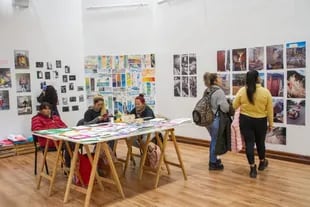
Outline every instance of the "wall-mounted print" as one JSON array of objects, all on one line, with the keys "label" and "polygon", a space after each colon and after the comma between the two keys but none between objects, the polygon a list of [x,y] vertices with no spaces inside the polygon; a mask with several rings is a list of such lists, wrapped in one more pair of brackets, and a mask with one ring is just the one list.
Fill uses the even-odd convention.
[{"label": "wall-mounted print", "polygon": [[173,74],[175,75],[179,75],[182,73],[180,72],[181,66],[181,60],[180,55],[173,55],[173,68],[174,66]]},{"label": "wall-mounted print", "polygon": [[70,67],[66,65],[65,68],[65,73],[70,73]]},{"label": "wall-mounted print", "polygon": [[29,51],[25,50],[14,50],[14,55],[15,69],[29,69]]},{"label": "wall-mounted print", "polygon": [[283,69],[283,45],[273,45],[271,46],[267,46],[266,50],[267,52],[267,70],[279,69]]},{"label": "wall-mounted print", "polygon": [[61,68],[61,64],[62,66],[61,61],[61,60],[56,60],[56,68]]},{"label": "wall-mounted print", "polygon": [[45,78],[46,80],[50,80],[51,79],[51,75],[50,72],[45,72]]},{"label": "wall-mounted print", "polygon": [[62,104],[64,105],[68,105],[68,98],[66,97],[62,97]]},{"label": "wall-mounted print", "polygon": [[305,106],[305,100],[298,100],[291,99],[287,100],[287,124],[296,125],[305,125],[305,115],[306,117],[305,111],[306,113]]},{"label": "wall-mounted print", "polygon": [[53,68],[52,62],[47,62],[46,65],[47,63],[47,68],[48,70],[52,70]]},{"label": "wall-mounted print", "polygon": [[255,47],[253,48],[249,48],[248,51],[248,56],[249,70],[262,70],[264,67],[264,47]]},{"label": "wall-mounted print", "polygon": [[286,44],[286,51],[287,59],[286,57],[287,64],[287,68],[305,68],[306,66],[306,43],[304,40],[303,42],[299,42],[289,43]]},{"label": "wall-mounted print", "polygon": [[17,96],[17,101],[18,115],[23,115],[32,114],[32,101],[31,96]]},{"label": "wall-mounted print", "polygon": [[217,52],[217,71],[220,72],[230,71],[230,63],[231,65],[230,56],[230,50],[220,50],[218,51]]},{"label": "wall-mounted print", "polygon": [[10,88],[12,87],[11,74],[10,69],[8,68],[0,68],[0,88]]},{"label": "wall-mounted print", "polygon": [[266,143],[273,144],[286,145],[286,128],[284,127],[277,127],[273,128],[271,132],[267,133],[266,138]]},{"label": "wall-mounted print", "polygon": [[95,56],[87,56],[86,58],[85,56],[85,61],[84,65],[85,73],[89,73],[90,74],[99,72],[97,71],[99,67],[99,61],[101,61],[101,57]]},{"label": "wall-mounted print", "polygon": [[43,72],[41,71],[37,71],[37,79],[43,79]]},{"label": "wall-mounted print", "polygon": [[0,90],[0,111],[5,110],[9,110],[10,108],[9,93],[9,91],[7,90]]},{"label": "wall-mounted print", "polygon": [[39,112],[40,110],[40,105],[36,105],[36,111]]},{"label": "wall-mounted print", "polygon": [[225,94],[226,95],[228,95],[226,96],[230,95],[230,74],[228,73],[220,73],[217,75],[221,78],[222,82],[222,88]]},{"label": "wall-mounted print", "polygon": [[84,87],[82,86],[78,86],[77,89],[77,91],[84,91]]},{"label": "wall-mounted print", "polygon": [[62,112],[69,112],[70,111],[69,106],[66,106],[62,107]]},{"label": "wall-mounted print", "polygon": [[233,71],[246,71],[247,64],[247,60],[246,58],[247,56],[246,51],[247,53],[246,48],[243,48],[239,49],[233,49],[232,51],[233,67]]},{"label": "wall-mounted print", "polygon": [[61,86],[61,93],[66,93],[67,92],[66,85],[62,85],[64,86]]},{"label": "wall-mounted print", "polygon": [[58,79],[59,77],[59,72],[57,71],[53,71],[53,77],[54,79]]},{"label": "wall-mounted print", "polygon": [[19,92],[31,92],[31,88],[30,73],[17,73],[16,76],[16,91]]},{"label": "wall-mounted print", "polygon": [[232,89],[233,95],[236,95],[240,88],[243,88],[241,87],[245,86],[245,80],[246,74],[244,73],[241,73],[237,74],[232,74]]},{"label": "wall-mounted print", "polygon": [[42,62],[37,62],[35,63],[37,68],[43,68],[44,67],[44,63]]},{"label": "wall-mounted print", "polygon": [[188,76],[184,76],[183,78],[182,76],[182,85],[181,83],[182,89],[182,97],[189,97],[189,78]]},{"label": "wall-mounted print", "polygon": [[282,73],[267,73],[267,88],[268,88],[270,92],[273,97],[283,97],[284,91],[284,73],[280,72]]},{"label": "wall-mounted print", "polygon": [[78,105],[74,105],[73,107],[72,105],[72,111],[78,111],[79,110],[79,106]]},{"label": "wall-mounted print", "polygon": [[80,95],[79,98],[79,102],[84,102],[84,95]]},{"label": "wall-mounted print", "polygon": [[287,71],[287,97],[290,98],[305,98],[306,96],[306,83],[305,70],[295,70],[291,71]]},{"label": "wall-mounted print", "polygon": [[151,68],[155,68],[155,54],[151,54]]},{"label": "wall-mounted print", "polygon": [[273,99],[273,106],[274,118],[274,122],[277,123],[284,123],[284,103],[283,99]]},{"label": "wall-mounted print", "polygon": [[197,75],[197,59],[196,54],[189,54],[189,75]]},{"label": "wall-mounted print", "polygon": [[76,76],[74,75],[69,75],[69,81],[75,81],[76,80]]},{"label": "wall-mounted print", "polygon": [[265,73],[261,72],[259,74],[260,82],[263,87],[265,87]]},{"label": "wall-mounted print", "polygon": [[197,97],[197,76],[189,76],[189,97]]},{"label": "wall-mounted print", "polygon": [[188,60],[189,62],[188,58],[189,60],[188,54],[185,54],[181,55],[181,69],[182,75],[188,75],[189,71],[188,70],[188,64],[189,64]]},{"label": "wall-mounted print", "polygon": [[68,82],[68,75],[64,75],[63,74],[62,79],[64,83]]},{"label": "wall-mounted print", "polygon": [[74,83],[69,83],[69,90],[72,90],[70,91],[74,90]]},{"label": "wall-mounted print", "polygon": [[69,100],[71,102],[76,102],[77,100],[77,98],[73,96],[74,97],[70,97]]},{"label": "wall-mounted print", "polygon": [[181,95],[181,77],[179,76],[175,76],[174,79],[174,96],[176,97],[180,97]]}]

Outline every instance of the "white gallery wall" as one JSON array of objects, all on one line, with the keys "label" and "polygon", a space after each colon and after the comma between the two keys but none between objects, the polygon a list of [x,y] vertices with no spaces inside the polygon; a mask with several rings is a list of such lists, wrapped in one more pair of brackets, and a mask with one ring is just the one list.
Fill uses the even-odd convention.
[{"label": "white gallery wall", "polygon": [[[310,7],[310,1],[304,0],[181,0],[173,0],[167,4],[157,5],[155,1],[150,1],[151,5],[146,7],[113,9],[86,10],[92,1],[83,0],[83,30],[85,55],[131,54],[156,53],[156,112],[170,118],[185,117],[191,117],[192,109],[203,93],[204,87],[202,80],[203,73],[207,71],[216,72],[216,51],[222,49],[246,48],[258,46],[264,46],[297,41],[307,41],[308,46],[310,41],[310,15],[308,11]],[[197,53],[198,75],[198,98],[177,98],[173,96],[173,77],[172,54]],[[306,133],[310,130],[309,121],[309,110],[306,106],[306,126],[296,126],[288,125],[287,130],[287,145],[267,145],[268,149],[276,150],[306,155],[310,155],[310,140]],[[209,139],[209,135],[205,129],[194,126],[186,126],[176,130],[177,135],[202,139]],[[310,80],[309,66],[306,70],[306,104],[309,100]],[[309,49],[307,49],[307,60],[310,60]]]},{"label": "white gallery wall", "polygon": [[[83,52],[82,19],[81,1],[71,0],[55,0],[51,1],[47,0],[34,0],[30,1],[29,9],[14,9],[10,0],[2,0],[0,4],[0,68],[11,68],[12,88],[8,89],[10,94],[10,110],[4,110],[0,111],[0,137],[2,138],[10,134],[23,134],[27,136],[31,135],[30,126],[31,128],[31,117],[36,114],[36,97],[41,93],[40,84],[41,80],[37,80],[36,70],[40,70],[35,67],[35,62],[40,61],[44,62],[44,67],[43,72],[47,71],[46,68],[46,61],[52,61],[54,69],[56,60],[62,60],[62,68],[58,70],[64,70],[64,64],[71,66],[71,75],[77,75],[76,86],[80,85],[84,86],[83,65],[84,56]],[[15,76],[16,72],[31,72],[31,93],[16,94],[16,83]],[[14,49],[25,50],[29,50],[30,70],[15,70],[14,65]],[[22,115],[18,116],[16,95],[32,95],[32,115]],[[62,119],[70,126],[75,125],[79,119],[83,117],[86,106],[84,103],[78,103],[81,111],[61,113],[61,105],[57,107],[61,114]],[[60,86],[59,81],[51,81],[46,83],[54,84],[58,92],[60,105],[61,103],[61,98],[65,95],[60,93]],[[82,94],[75,91],[68,93],[65,96]]]}]

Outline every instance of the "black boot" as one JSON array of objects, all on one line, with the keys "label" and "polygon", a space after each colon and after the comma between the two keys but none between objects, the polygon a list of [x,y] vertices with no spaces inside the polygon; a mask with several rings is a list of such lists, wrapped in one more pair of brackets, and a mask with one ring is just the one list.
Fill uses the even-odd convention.
[{"label": "black boot", "polygon": [[218,162],[214,163],[209,162],[209,170],[223,170],[224,169],[224,165],[221,163],[217,161]]},{"label": "black boot", "polygon": [[260,161],[258,169],[259,171],[263,171],[266,167],[267,169],[268,164],[268,160],[266,159],[262,160],[264,161]]},{"label": "black boot", "polygon": [[251,178],[256,178],[257,176],[257,172],[256,165],[252,166],[254,167],[250,166],[250,173],[249,174]]}]

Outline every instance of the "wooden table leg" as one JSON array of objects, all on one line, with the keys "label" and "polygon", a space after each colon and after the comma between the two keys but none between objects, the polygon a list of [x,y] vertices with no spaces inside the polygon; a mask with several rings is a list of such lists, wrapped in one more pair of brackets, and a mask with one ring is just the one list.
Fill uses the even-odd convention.
[{"label": "wooden table leg", "polygon": [[161,152],[161,157],[160,155],[159,163],[157,168],[156,177],[154,188],[157,188],[160,176],[161,171],[161,167],[164,160],[164,156],[166,147],[169,134],[169,133],[170,132],[166,131],[164,136],[163,141]]},{"label": "wooden table leg", "polygon": [[[161,141],[159,136],[159,132],[154,133],[156,134],[156,139],[159,146],[162,152],[162,148],[163,144],[162,141]],[[165,161],[167,161],[166,156],[164,153],[164,162],[169,176],[171,174],[169,166],[167,162]]]},{"label": "wooden table leg", "polygon": [[134,137],[130,137],[126,139],[125,139],[128,150],[127,149],[127,154],[124,168],[123,175],[125,176],[129,163],[132,157],[132,148]]},{"label": "wooden table leg", "polygon": [[150,144],[151,138],[151,134],[147,134],[147,138],[146,143],[141,146],[140,144],[140,147],[142,147],[142,154],[140,162],[139,176],[139,180],[141,180],[143,175],[144,167],[147,155],[147,149],[149,142]]},{"label": "wooden table leg", "polygon": [[174,145],[177,155],[180,165],[181,168],[183,173],[184,179],[185,180],[187,180],[187,176],[183,162],[181,156],[180,151],[178,147],[178,146],[174,132],[173,128],[171,131],[170,129],[171,138],[174,144]]},{"label": "wooden table leg", "polygon": [[[88,158],[91,164],[93,163],[93,158],[92,156],[88,145],[84,145]],[[100,179],[100,177],[97,170],[96,171],[96,179],[99,185],[100,190],[102,190],[103,192],[104,188],[104,187]]]},{"label": "wooden table leg", "polygon": [[105,142],[103,142],[102,145],[104,151],[106,155],[108,163],[109,163],[110,168],[113,179],[118,189],[120,194],[121,194],[122,198],[125,198],[121,184],[117,173],[115,167],[114,163],[110,154],[110,152],[108,144]]},{"label": "wooden table leg", "polygon": [[57,141],[54,141],[55,146],[57,150],[56,160],[54,166],[52,174],[49,188],[48,195],[49,196],[51,195],[52,189],[54,184],[57,171],[57,169],[59,161],[61,154],[62,147],[63,143],[63,140],[60,140],[58,145]]},{"label": "wooden table leg", "polygon": [[88,207],[89,206],[92,192],[95,178],[96,177],[97,167],[98,162],[100,153],[101,145],[99,142],[97,145],[96,143],[96,149],[94,157],[92,164],[91,163],[92,168],[88,185],[84,207]]},{"label": "wooden table leg", "polygon": [[44,151],[42,163],[39,173],[39,179],[37,185],[37,189],[40,189],[41,179],[42,181],[42,176],[41,174],[43,173],[45,164],[48,151],[48,149],[49,139],[46,139],[46,141]]},{"label": "wooden table leg", "polygon": [[69,195],[72,183],[73,178],[76,168],[76,164],[78,160],[78,153],[80,144],[76,142],[75,147],[72,160],[71,161],[70,171],[67,183],[66,190],[64,198],[64,202],[65,204],[68,200]]}]

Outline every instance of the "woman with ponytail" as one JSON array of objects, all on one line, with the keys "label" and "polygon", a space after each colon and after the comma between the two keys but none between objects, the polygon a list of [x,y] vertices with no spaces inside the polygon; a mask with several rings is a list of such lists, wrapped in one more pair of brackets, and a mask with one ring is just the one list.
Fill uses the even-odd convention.
[{"label": "woman with ponytail", "polygon": [[[247,160],[250,166],[250,178],[256,178],[257,174],[257,170],[255,162],[254,151],[254,145],[256,144],[258,155],[260,160],[258,170],[263,171],[268,165],[268,161],[265,157],[265,139],[267,130],[271,131],[273,124],[273,110],[272,97],[268,89],[262,87],[260,83],[259,72],[255,71],[249,71],[246,75],[246,86],[240,89],[236,95],[233,105],[234,109],[241,107],[240,116],[240,127],[241,133],[245,139]],[[268,120],[269,125],[266,124]]]}]

